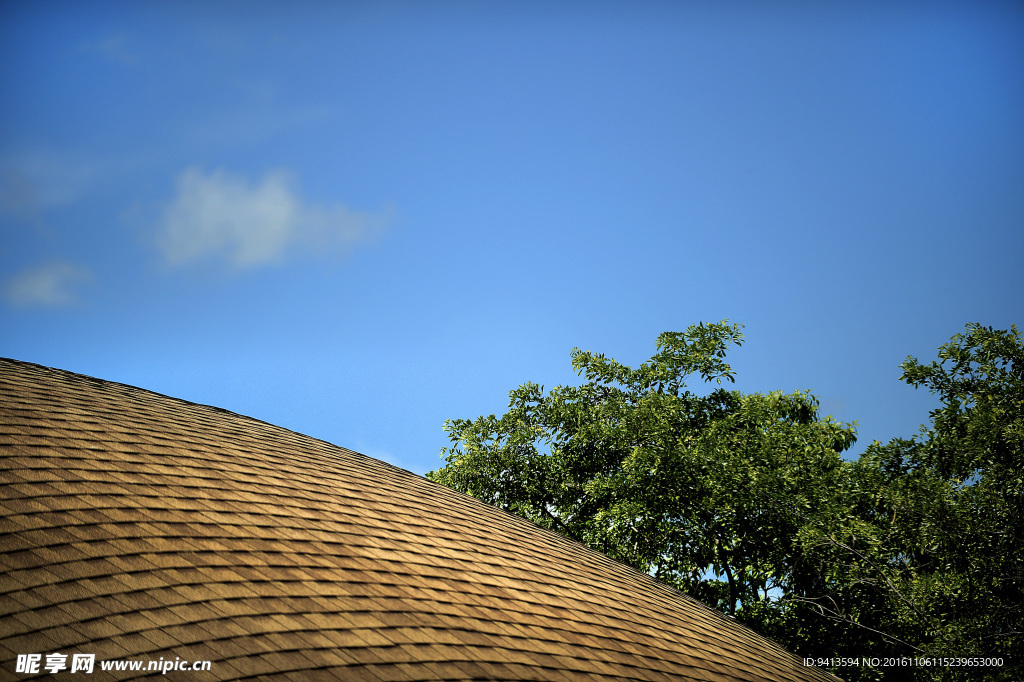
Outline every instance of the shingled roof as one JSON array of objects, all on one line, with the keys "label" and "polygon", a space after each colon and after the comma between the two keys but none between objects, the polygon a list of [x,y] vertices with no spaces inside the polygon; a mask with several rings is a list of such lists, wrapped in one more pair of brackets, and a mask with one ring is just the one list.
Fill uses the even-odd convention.
[{"label": "shingled roof", "polygon": [[[633,680],[770,681],[835,680],[743,626],[679,592],[583,546],[416,475],[349,450],[254,419],[124,385],[13,360],[0,360],[0,671],[9,679],[19,655],[82,654],[95,654],[94,679],[128,679],[153,673],[102,672],[99,661],[211,661],[210,672],[175,673],[176,679],[357,680],[373,681],[442,680]],[[19,673],[14,678],[50,677],[41,667],[38,675]]]}]

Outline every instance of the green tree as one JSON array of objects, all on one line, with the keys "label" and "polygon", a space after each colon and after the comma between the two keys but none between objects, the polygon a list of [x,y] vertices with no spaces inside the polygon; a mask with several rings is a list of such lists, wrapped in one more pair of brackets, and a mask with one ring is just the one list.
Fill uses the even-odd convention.
[{"label": "green tree", "polygon": [[[657,338],[657,354],[634,370],[602,355],[573,349],[572,365],[587,381],[581,386],[558,386],[545,395],[541,386],[528,382],[510,393],[509,411],[499,418],[493,415],[472,420],[450,420],[444,425],[453,446],[442,451],[447,466],[428,474],[431,479],[470,494],[579,541],[650,574],[746,621],[779,620],[780,598],[794,588],[800,528],[833,494],[834,480],[846,466],[839,455],[855,441],[854,427],[818,415],[816,399],[807,392],[746,395],[721,388],[721,381],[734,381],[734,373],[724,359],[729,346],[742,344],[740,326],[723,323],[695,325],[683,333],[664,333]],[[688,390],[686,380],[693,375],[716,386],[703,396]]]},{"label": "green tree", "polygon": [[1020,655],[1024,648],[1024,412],[1024,348],[1018,328],[1000,331],[971,323],[938,350],[939,361],[923,364],[911,356],[902,366],[902,380],[915,387],[926,387],[940,398],[940,407],[931,412],[931,425],[913,438],[872,444],[836,490],[848,513],[819,519],[803,528],[805,558],[815,562],[829,590],[805,602],[826,617],[879,635],[877,646],[896,655],[1003,658],[1004,666],[963,670],[918,671],[920,679],[1024,679]]}]

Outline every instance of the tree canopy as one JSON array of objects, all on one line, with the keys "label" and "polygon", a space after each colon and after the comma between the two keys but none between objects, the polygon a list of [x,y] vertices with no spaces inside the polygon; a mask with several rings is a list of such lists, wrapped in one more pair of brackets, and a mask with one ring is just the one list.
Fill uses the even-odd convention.
[{"label": "tree canopy", "polygon": [[936,673],[939,679],[1021,679],[1024,668],[1019,654],[1024,650],[1024,412],[1024,346],[1016,326],[1002,332],[971,323],[938,350],[939,360],[924,364],[911,357],[901,365],[903,382],[930,390],[940,398],[940,406],[931,412],[931,425],[912,438],[872,444],[850,468],[836,494],[832,515],[821,517],[803,530],[803,548],[816,565],[825,589],[804,603],[835,623],[858,628],[861,642],[904,656],[1003,657],[1005,666],[981,668],[962,674],[953,669]]},{"label": "tree canopy", "polygon": [[[652,359],[633,369],[601,354],[572,350],[573,368],[587,381],[579,386],[558,386],[548,392],[529,382],[512,391],[507,414],[446,421],[451,446],[442,450],[445,466],[427,476],[554,530],[648,573],[741,620],[807,657],[1003,656],[1004,667],[973,670],[970,680],[1012,674],[1013,653],[1022,649],[1022,507],[1024,451],[1024,350],[1018,330],[996,331],[972,324],[939,350],[940,361],[925,365],[910,357],[902,366],[904,382],[934,391],[943,402],[928,427],[912,438],[872,444],[856,462],[840,456],[856,441],[855,426],[819,414],[817,399],[808,392],[748,394],[722,387],[736,379],[725,359],[728,349],[743,343],[740,325],[722,322],[659,335]],[[865,666],[835,671],[847,679],[880,679],[884,671]],[[955,668],[914,669],[921,679],[957,678]],[[687,385],[697,378],[706,390],[697,393]]]}]

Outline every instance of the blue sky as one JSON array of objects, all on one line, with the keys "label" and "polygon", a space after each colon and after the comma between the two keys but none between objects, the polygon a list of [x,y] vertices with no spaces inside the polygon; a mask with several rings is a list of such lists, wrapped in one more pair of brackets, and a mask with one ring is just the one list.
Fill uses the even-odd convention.
[{"label": "blue sky", "polygon": [[746,344],[729,355],[744,392],[810,389],[836,419],[859,422],[859,445],[915,433],[935,399],[897,381],[906,355],[928,359],[969,321],[1001,328],[1024,322],[1024,6],[1014,2],[325,2],[43,2],[4,2],[0,23],[0,354],[138,386],[264,419],[423,473],[440,465],[444,420],[504,411],[509,390],[528,380],[551,386],[577,381],[568,354],[576,346],[636,365],[651,356],[658,333],[725,318],[745,325]]}]

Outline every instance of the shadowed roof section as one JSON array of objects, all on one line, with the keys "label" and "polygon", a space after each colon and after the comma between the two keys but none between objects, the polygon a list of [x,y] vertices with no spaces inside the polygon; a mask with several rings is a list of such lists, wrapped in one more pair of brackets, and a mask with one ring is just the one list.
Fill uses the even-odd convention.
[{"label": "shadowed roof section", "polygon": [[[381,680],[637,680],[764,681],[835,680],[734,621],[650,577],[526,521],[381,461],[254,419],[124,385],[12,360],[0,360],[0,668],[9,679],[17,654],[94,653],[97,659],[210,660],[211,672],[173,673],[179,679]],[[91,679],[130,679],[130,672],[102,673],[98,665]]]}]

